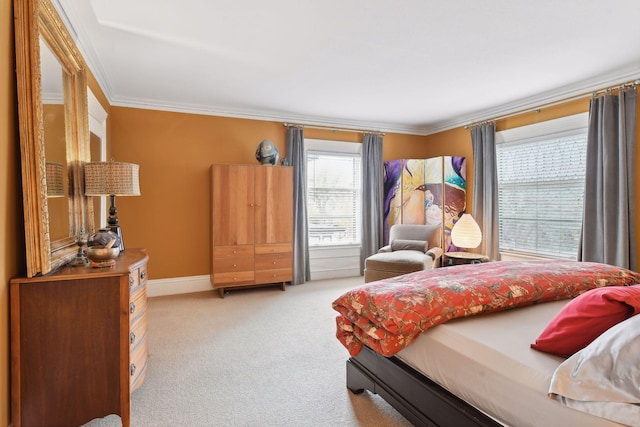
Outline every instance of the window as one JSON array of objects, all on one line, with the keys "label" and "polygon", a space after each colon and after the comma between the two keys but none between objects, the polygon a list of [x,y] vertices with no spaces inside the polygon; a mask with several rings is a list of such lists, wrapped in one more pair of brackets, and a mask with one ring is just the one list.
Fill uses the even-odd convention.
[{"label": "window", "polygon": [[577,259],[582,220],[586,159],[587,117],[587,113],[566,118],[496,133],[496,150],[498,174],[499,218],[499,241],[500,253],[517,253],[548,258]]},{"label": "window", "polygon": [[307,209],[310,246],[359,245],[361,240],[361,164],[360,144],[331,141],[305,140],[307,164]]}]

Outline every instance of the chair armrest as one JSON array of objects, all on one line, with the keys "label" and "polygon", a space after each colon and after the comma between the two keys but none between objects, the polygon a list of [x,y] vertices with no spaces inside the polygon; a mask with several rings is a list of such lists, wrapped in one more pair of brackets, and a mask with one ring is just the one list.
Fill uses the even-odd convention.
[{"label": "chair armrest", "polygon": [[436,261],[442,257],[443,253],[444,252],[442,248],[438,247],[434,247],[429,249],[426,253],[428,255],[435,261]]},{"label": "chair armrest", "polygon": [[384,246],[378,250],[378,253],[381,253],[392,252],[391,247],[390,245],[385,245],[387,246]]}]

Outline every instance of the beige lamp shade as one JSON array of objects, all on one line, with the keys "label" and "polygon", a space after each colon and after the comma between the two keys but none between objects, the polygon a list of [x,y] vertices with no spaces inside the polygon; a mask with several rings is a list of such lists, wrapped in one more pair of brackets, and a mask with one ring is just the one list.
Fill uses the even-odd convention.
[{"label": "beige lamp shade", "polygon": [[90,196],[140,196],[139,179],[139,165],[130,163],[118,162],[89,162],[84,165],[85,191],[85,195]]},{"label": "beige lamp shade", "polygon": [[454,225],[451,231],[451,239],[453,244],[458,247],[465,248],[475,248],[479,246],[482,240],[482,234],[480,229],[473,217],[469,214],[463,214],[460,218]]},{"label": "beige lamp shade", "polygon": [[63,167],[62,163],[52,162],[46,162],[46,183],[47,197],[63,197],[65,194],[63,180]]}]

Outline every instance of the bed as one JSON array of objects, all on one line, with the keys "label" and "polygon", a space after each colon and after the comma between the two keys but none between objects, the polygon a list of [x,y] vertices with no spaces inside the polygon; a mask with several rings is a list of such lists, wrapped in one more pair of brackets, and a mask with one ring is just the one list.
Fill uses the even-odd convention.
[{"label": "bed", "polygon": [[[564,262],[509,262],[459,266],[417,273],[367,284],[344,294],[333,303],[337,312],[338,338],[352,355],[347,362],[347,388],[356,393],[366,390],[379,394],[416,426],[538,426],[571,425],[609,427],[624,425],[640,425],[640,403],[637,396],[614,397],[625,402],[619,408],[613,402],[606,406],[624,417],[620,420],[602,418],[602,407],[592,412],[579,401],[573,402],[551,392],[553,386],[564,390],[561,366],[574,372],[580,355],[591,348],[593,344],[567,358],[531,348],[544,329],[577,301],[604,289],[634,291],[636,309],[626,310],[629,300],[615,301],[615,307],[622,307],[625,316],[617,318],[615,329],[640,331],[640,316],[632,316],[640,310],[640,293],[635,285],[640,282],[638,273],[601,264]],[[640,391],[640,384],[634,383],[632,388]],[[635,321],[637,326],[624,325],[629,321]],[[606,347],[601,353],[612,353]],[[630,341],[640,345],[640,339]]]}]

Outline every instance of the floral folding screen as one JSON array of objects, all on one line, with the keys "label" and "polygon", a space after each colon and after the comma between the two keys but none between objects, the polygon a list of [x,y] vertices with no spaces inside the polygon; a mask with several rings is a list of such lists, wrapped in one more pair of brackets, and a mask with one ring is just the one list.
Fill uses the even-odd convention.
[{"label": "floral folding screen", "polygon": [[384,162],[384,243],[388,244],[389,228],[395,224],[426,224],[441,225],[443,229],[444,243],[442,248],[446,251],[453,251],[457,249],[451,242],[450,232],[453,225],[466,210],[466,162],[465,157],[455,156],[444,156],[427,159],[403,159]]}]

